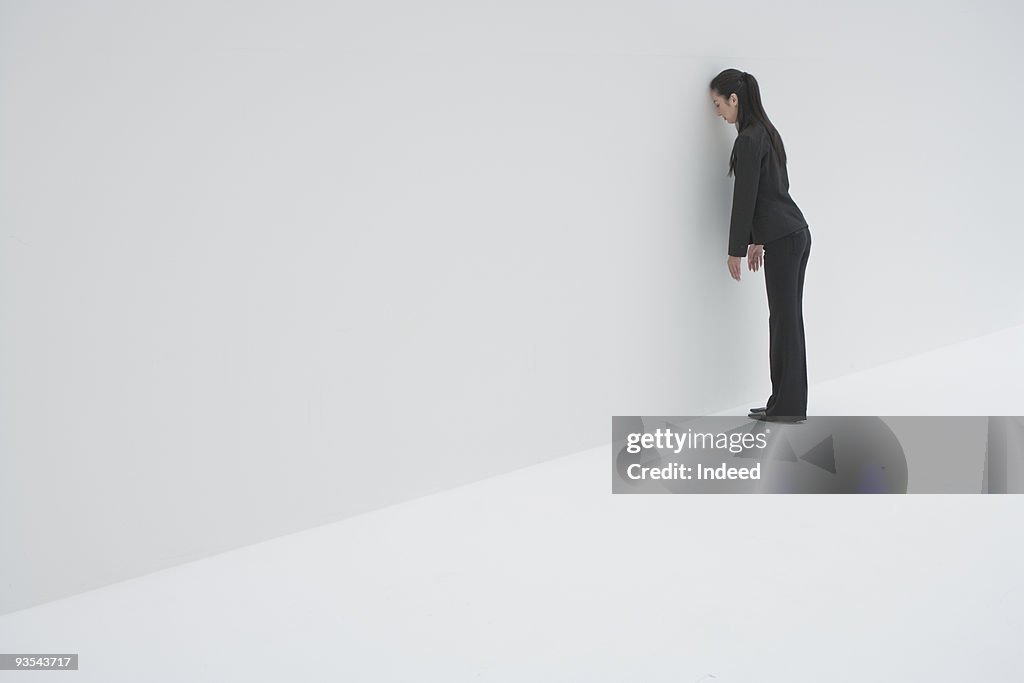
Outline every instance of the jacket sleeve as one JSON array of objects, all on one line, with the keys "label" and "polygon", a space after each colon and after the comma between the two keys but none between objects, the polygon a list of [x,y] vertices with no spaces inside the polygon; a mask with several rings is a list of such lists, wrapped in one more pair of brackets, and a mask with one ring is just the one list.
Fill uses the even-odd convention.
[{"label": "jacket sleeve", "polygon": [[736,140],[734,147],[735,160],[734,173],[735,178],[728,248],[729,255],[742,257],[746,255],[748,245],[753,243],[752,226],[760,175],[760,157],[757,140],[745,135],[739,135]]}]

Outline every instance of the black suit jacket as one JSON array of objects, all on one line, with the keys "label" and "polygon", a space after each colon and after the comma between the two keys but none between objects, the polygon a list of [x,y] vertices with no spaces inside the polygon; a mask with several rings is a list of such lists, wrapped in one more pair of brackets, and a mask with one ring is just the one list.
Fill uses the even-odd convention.
[{"label": "black suit jacket", "polygon": [[809,226],[801,211],[789,194],[789,181],[786,166],[779,163],[767,130],[761,122],[755,120],[739,132],[734,144],[735,161],[734,172],[735,179],[728,249],[729,256],[746,256],[748,244],[765,244]]}]

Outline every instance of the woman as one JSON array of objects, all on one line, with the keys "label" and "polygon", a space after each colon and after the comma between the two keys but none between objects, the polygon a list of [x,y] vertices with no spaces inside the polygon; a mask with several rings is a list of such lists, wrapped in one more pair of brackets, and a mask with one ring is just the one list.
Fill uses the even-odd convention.
[{"label": "woman", "polygon": [[740,281],[741,259],[746,255],[749,269],[757,272],[763,260],[769,310],[771,395],[765,407],[752,409],[749,416],[764,421],[799,422],[806,418],[807,392],[806,352],[802,311],[803,284],[811,243],[809,227],[801,211],[790,196],[785,149],[780,136],[763,109],[758,84],[752,74],[728,68],[710,82],[711,97],[717,113],[728,123],[737,124],[738,133],[730,160],[729,175],[735,176],[727,262],[729,273],[735,280]]}]

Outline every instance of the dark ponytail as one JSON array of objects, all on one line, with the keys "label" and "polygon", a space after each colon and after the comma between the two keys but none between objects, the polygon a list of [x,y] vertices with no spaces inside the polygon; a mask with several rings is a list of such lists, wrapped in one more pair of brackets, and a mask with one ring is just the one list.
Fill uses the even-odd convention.
[{"label": "dark ponytail", "polygon": [[[710,88],[724,98],[728,99],[734,92],[738,97],[737,125],[740,132],[755,122],[760,122],[768,132],[772,147],[781,166],[786,166],[786,152],[780,135],[769,119],[763,107],[758,83],[753,75],[736,69],[726,69],[717,75],[710,83]],[[728,175],[732,176],[734,172],[735,158],[731,155]]]}]

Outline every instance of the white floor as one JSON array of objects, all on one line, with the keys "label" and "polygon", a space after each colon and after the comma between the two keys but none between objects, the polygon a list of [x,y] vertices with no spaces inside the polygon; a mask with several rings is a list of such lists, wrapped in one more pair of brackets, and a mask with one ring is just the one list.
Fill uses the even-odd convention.
[{"label": "white floor", "polygon": [[[80,670],[73,672],[0,672],[0,680],[138,681],[569,681],[766,683],[1024,681],[1024,663],[1017,651],[1024,626],[1024,495],[811,496],[611,496],[610,450],[603,447],[0,617],[0,653],[79,653]],[[1020,388],[1024,327],[812,387],[811,414],[861,414],[865,396],[878,414],[1024,415]]]}]

